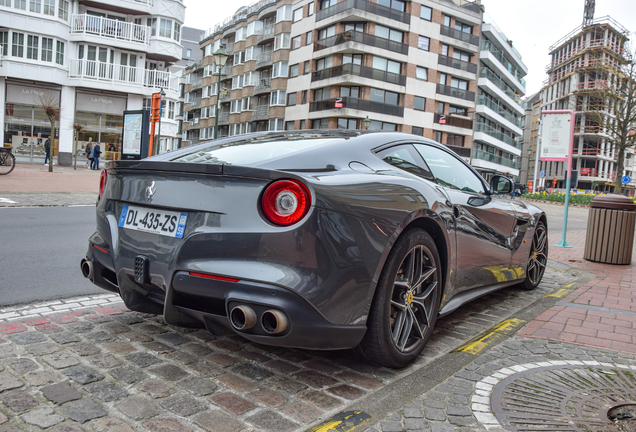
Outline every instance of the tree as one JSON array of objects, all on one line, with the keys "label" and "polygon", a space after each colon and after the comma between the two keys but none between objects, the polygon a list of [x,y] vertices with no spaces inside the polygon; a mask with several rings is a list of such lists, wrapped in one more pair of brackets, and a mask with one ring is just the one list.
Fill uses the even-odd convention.
[{"label": "tree", "polygon": [[85,125],[78,122],[74,122],[72,126],[74,130],[74,145],[73,149],[74,159],[74,168],[76,171],[77,158],[77,154],[79,135],[81,131],[85,128]]},{"label": "tree", "polygon": [[44,95],[39,97],[39,103],[50,123],[51,127],[51,133],[50,137],[51,141],[50,151],[50,155],[49,172],[53,172],[53,156],[54,152],[55,132],[55,122],[59,120],[60,115],[59,102],[54,96],[50,95]]},{"label": "tree", "polygon": [[636,62],[630,52],[626,50],[624,55],[612,64],[606,62],[598,68],[596,75],[598,81],[603,83],[595,102],[591,98],[587,100],[593,110],[585,112],[587,117],[610,137],[605,140],[612,145],[617,153],[616,170],[616,177],[614,181],[614,193],[621,193],[621,180],[624,171],[626,150],[636,145],[636,135],[632,132],[636,124]]}]

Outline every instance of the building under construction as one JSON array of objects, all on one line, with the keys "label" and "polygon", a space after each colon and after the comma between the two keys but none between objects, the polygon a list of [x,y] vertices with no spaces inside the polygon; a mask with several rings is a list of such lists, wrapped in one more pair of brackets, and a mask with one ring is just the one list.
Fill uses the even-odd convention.
[{"label": "building under construction", "polygon": [[[578,188],[602,191],[610,191],[616,175],[624,175],[616,172],[617,151],[611,143],[607,123],[612,121],[611,109],[607,104],[607,92],[615,84],[615,77],[621,66],[631,57],[627,47],[629,31],[610,17],[594,19],[587,7],[591,0],[587,1],[583,24],[558,41],[550,48],[551,62],[546,68],[548,75],[542,91],[542,110],[553,110],[570,109],[575,111],[573,162],[573,169],[578,171]],[[545,171],[545,188],[552,187],[552,179],[557,179],[556,188],[565,188],[565,167],[563,162],[541,162],[539,169]],[[630,163],[633,159],[633,149],[626,154],[625,174],[630,175],[632,167]]]}]

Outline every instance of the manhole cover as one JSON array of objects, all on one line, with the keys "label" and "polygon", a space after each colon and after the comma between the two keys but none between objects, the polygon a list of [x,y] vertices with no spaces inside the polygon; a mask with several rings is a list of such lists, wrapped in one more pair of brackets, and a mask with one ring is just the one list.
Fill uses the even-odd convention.
[{"label": "manhole cover", "polygon": [[614,425],[608,418],[608,412],[611,408],[621,404],[628,404],[636,402],[636,380],[634,376],[635,371],[624,366],[605,363],[589,362],[589,364],[536,367],[516,373],[502,380],[493,388],[491,401],[493,413],[505,429],[513,431],[537,431],[541,430],[560,431],[600,431],[617,430]]}]

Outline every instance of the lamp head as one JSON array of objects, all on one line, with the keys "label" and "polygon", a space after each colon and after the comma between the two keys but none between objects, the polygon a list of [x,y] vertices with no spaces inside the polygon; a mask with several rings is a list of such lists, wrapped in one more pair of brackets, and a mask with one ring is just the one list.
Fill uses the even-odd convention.
[{"label": "lamp head", "polygon": [[365,130],[369,130],[368,129],[372,121],[371,120],[368,116],[362,121]]},{"label": "lamp head", "polygon": [[226,51],[224,46],[221,46],[218,50],[213,53],[213,55],[215,62],[218,66],[219,67],[223,67],[225,64],[230,54]]}]

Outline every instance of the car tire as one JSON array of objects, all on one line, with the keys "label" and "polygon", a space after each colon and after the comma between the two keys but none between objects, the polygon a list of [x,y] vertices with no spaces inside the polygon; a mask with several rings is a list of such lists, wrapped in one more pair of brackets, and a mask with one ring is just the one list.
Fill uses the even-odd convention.
[{"label": "car tire", "polygon": [[541,281],[546,269],[548,257],[548,243],[547,230],[545,224],[540,221],[537,225],[534,232],[528,261],[526,268],[526,277],[520,285],[521,288],[525,290],[532,290],[536,288]]},{"label": "car tire", "polygon": [[442,274],[438,250],[432,238],[426,231],[419,229],[412,229],[403,233],[393,247],[384,266],[377,286],[367,322],[367,331],[356,352],[367,360],[380,365],[393,368],[405,367],[416,359],[421,353],[431,336],[438,315],[442,290]]}]

